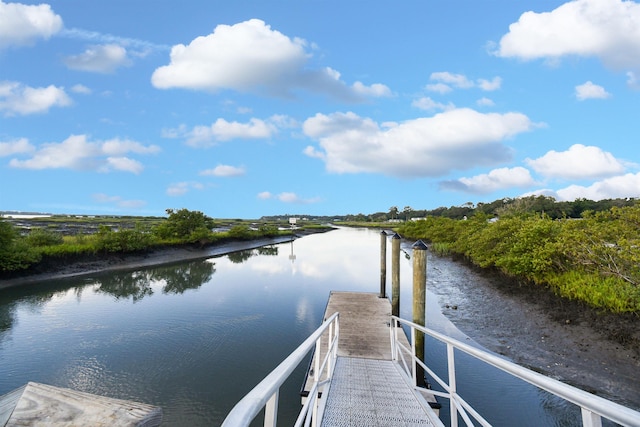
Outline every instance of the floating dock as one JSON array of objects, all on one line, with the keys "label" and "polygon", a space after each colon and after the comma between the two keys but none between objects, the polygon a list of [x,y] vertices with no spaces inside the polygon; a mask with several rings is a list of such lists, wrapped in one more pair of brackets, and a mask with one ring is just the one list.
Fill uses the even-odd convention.
[{"label": "floating dock", "polygon": [[[337,359],[332,381],[322,397],[327,399],[322,419],[322,426],[328,427],[341,426],[441,426],[442,424],[432,406],[437,406],[435,398],[425,388],[418,392],[400,373],[400,365],[392,360],[390,330],[391,304],[387,298],[380,298],[376,293],[346,292],[334,292],[330,294],[324,317],[326,319],[336,312],[340,313],[340,326]],[[310,369],[301,394],[304,400],[312,386],[314,379],[314,371]],[[406,337],[403,333],[398,335],[405,341],[404,346],[411,348]],[[324,346],[319,357],[323,357],[326,350]],[[315,366],[312,359],[311,367]]]},{"label": "floating dock", "polygon": [[38,383],[30,382],[24,386],[0,397],[0,427],[35,426],[83,426],[152,427],[159,426],[162,420],[162,412],[161,408],[146,404],[94,395],[64,388],[60,388]]}]

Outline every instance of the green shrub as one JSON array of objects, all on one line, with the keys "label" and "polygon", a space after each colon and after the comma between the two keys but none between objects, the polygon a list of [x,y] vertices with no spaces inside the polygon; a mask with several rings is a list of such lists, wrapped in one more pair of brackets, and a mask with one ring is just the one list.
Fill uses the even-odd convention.
[{"label": "green shrub", "polygon": [[50,246],[62,244],[64,241],[63,237],[61,234],[54,231],[40,228],[35,228],[30,231],[26,238],[26,242],[30,245],[34,247]]},{"label": "green shrub", "polygon": [[248,225],[244,224],[239,224],[234,226],[227,232],[227,236],[235,239],[239,239],[243,240],[245,239],[249,239],[253,237],[255,233],[250,229]]},{"label": "green shrub", "polygon": [[149,248],[155,242],[151,233],[138,229],[127,229],[116,231],[111,230],[108,226],[101,225],[96,236],[97,239],[95,244],[97,251],[112,252],[131,252]]}]

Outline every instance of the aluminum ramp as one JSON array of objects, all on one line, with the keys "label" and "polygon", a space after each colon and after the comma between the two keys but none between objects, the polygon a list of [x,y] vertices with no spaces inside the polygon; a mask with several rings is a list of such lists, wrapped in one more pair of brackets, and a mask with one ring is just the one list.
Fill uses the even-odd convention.
[{"label": "aluminum ramp", "polygon": [[394,361],[346,357],[338,357],[332,381],[326,394],[327,401],[323,411],[321,427],[360,426],[364,427],[387,426],[401,427],[416,426],[439,426],[443,425],[425,399],[411,388],[398,371],[399,367]]}]

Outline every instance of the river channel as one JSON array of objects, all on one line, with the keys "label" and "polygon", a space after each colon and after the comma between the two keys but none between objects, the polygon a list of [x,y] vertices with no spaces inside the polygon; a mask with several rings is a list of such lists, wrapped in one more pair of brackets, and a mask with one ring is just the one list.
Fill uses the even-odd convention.
[{"label": "river channel", "polygon": [[[72,279],[58,280],[0,291],[0,396],[31,381],[162,406],[166,426],[218,426],[234,405],[319,325],[331,290],[378,292],[380,279],[380,231],[361,229],[342,229],[303,237],[294,241],[202,260],[184,262],[125,272],[108,272]],[[496,426],[579,426],[579,410],[528,385],[501,375],[490,367],[460,358],[458,372],[458,390]],[[489,279],[450,259],[429,256],[427,304],[427,326],[480,346],[452,324],[446,314],[455,305],[462,324],[469,326],[469,319],[460,314],[468,301],[462,292],[471,282]],[[302,366],[280,392],[281,425],[291,425],[300,407],[299,391],[305,372]],[[403,242],[401,261],[401,317],[411,319],[412,264],[410,242]],[[436,345],[427,347],[427,358],[433,359],[436,372],[444,370],[443,349]],[[505,338],[504,349],[510,348]]]}]

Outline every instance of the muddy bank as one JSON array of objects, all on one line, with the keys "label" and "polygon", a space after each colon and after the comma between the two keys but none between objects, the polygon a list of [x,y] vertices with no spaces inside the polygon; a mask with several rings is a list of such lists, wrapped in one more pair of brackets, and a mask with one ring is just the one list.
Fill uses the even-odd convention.
[{"label": "muddy bank", "polygon": [[600,312],[583,304],[558,298],[549,289],[522,285],[499,274],[475,268],[464,261],[429,255],[428,272],[428,287],[438,298],[444,314],[463,332],[490,350],[503,355],[521,365],[640,411],[640,315],[614,315]]},{"label": "muddy bank", "polygon": [[247,241],[230,241],[202,248],[194,246],[169,247],[152,250],[143,253],[127,254],[109,254],[84,257],[80,259],[58,264],[48,264],[42,265],[34,271],[28,271],[24,275],[8,278],[0,278],[0,289],[57,279],[86,276],[100,272],[129,270],[177,262],[207,258],[244,250],[253,249],[264,246],[292,241],[293,236],[277,236],[268,238],[263,238]]}]

